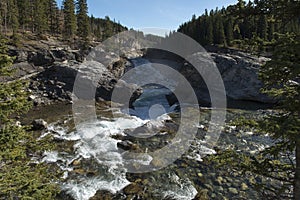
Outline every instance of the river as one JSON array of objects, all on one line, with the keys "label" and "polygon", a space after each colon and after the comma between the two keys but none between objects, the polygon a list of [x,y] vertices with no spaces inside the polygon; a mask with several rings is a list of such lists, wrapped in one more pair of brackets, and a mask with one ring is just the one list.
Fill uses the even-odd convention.
[{"label": "river", "polygon": [[[178,129],[180,114],[175,105],[170,107],[166,97],[171,91],[165,87],[155,84],[151,84],[143,87],[143,93],[133,104],[134,108],[127,110],[113,110],[108,106],[98,106],[98,120],[83,122],[76,130],[67,123],[73,119],[67,116],[65,121],[52,123],[41,137],[51,134],[61,143],[60,147],[57,151],[45,152],[43,162],[57,164],[64,172],[61,187],[65,194],[77,200],[86,200],[98,195],[98,199],[103,199],[107,191],[111,199],[168,199],[191,200],[201,193],[206,194],[214,199],[240,197],[253,199],[257,198],[257,194],[250,185],[251,181],[261,181],[258,176],[250,175],[246,178],[240,173],[229,168],[220,170],[213,164],[203,160],[204,156],[216,153],[215,149],[209,148],[203,137],[208,127],[212,108],[201,108],[200,124],[195,124],[198,132],[188,151],[174,162],[163,168],[152,172],[138,173],[133,173],[126,167],[132,162],[144,165],[155,165],[153,158],[149,155],[130,159],[124,157],[124,151],[130,150],[147,153],[168,144]],[[219,150],[234,146],[239,149],[250,151],[266,148],[272,141],[266,136],[260,136],[250,131],[246,132],[239,130],[227,124],[223,129],[218,145]],[[248,115],[261,115],[262,110],[254,111],[228,110],[227,115],[228,121],[241,113]],[[145,60],[134,60],[135,65],[150,64]],[[132,135],[136,129],[137,135]],[[113,116],[109,113],[114,112]]]}]

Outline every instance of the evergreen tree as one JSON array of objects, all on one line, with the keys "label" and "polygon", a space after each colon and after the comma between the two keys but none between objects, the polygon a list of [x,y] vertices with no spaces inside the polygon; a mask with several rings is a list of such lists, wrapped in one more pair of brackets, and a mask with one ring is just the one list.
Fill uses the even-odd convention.
[{"label": "evergreen tree", "polygon": [[273,53],[272,60],[265,65],[261,70],[261,77],[265,84],[264,92],[273,96],[280,101],[280,108],[282,112],[275,116],[269,116],[263,121],[264,123],[262,127],[264,131],[272,134],[271,136],[279,141],[274,147],[269,149],[269,155],[274,156],[278,156],[279,152],[285,153],[290,151],[295,152],[296,158],[296,164],[294,173],[293,183],[294,189],[294,199],[300,199],[300,100],[300,84],[299,80],[300,74],[300,35],[289,34],[287,35],[283,35],[275,45],[275,49]]},{"label": "evergreen tree", "polygon": [[275,27],[274,22],[270,22],[269,24],[268,33],[268,40],[271,41],[275,38],[274,37]]},{"label": "evergreen tree", "polygon": [[213,34],[214,30],[213,29],[213,19],[211,15],[210,16],[208,19],[207,31],[206,36],[207,43],[210,45],[211,44],[213,44],[213,37],[214,39]]},{"label": "evergreen tree", "polygon": [[[277,34],[276,41],[273,46],[272,59],[265,64],[260,70],[260,77],[264,84],[263,92],[278,100],[278,108],[277,112],[266,115],[260,120],[241,120],[236,124],[242,127],[248,126],[256,128],[257,133],[267,134],[273,139],[274,144],[254,155],[232,151],[227,151],[217,156],[219,161],[228,164],[236,169],[261,175],[270,179],[279,181],[281,183],[272,187],[269,185],[260,185],[260,187],[267,190],[268,197],[282,199],[300,199],[300,100],[300,53],[300,32]],[[299,13],[294,12],[295,8],[300,8],[300,1],[288,1],[288,2],[267,0],[263,2],[257,0],[258,9],[266,14],[270,14],[279,19],[286,16],[290,21],[299,20]],[[265,22],[260,12],[260,21]],[[288,27],[284,24],[283,27]]]},{"label": "evergreen tree", "polygon": [[59,13],[58,8],[56,0],[47,0],[47,13],[46,11],[48,18],[49,30],[51,34],[53,34],[59,32],[59,19],[58,21]]},{"label": "evergreen tree", "polygon": [[1,26],[3,27],[1,27],[3,31],[1,32],[7,33],[7,26],[8,22],[7,24],[8,16],[8,2],[5,0],[4,1],[0,1],[0,12],[1,16],[0,14]]},{"label": "evergreen tree", "polygon": [[267,38],[268,26],[267,19],[266,15],[261,15],[258,22],[258,34],[261,39],[266,40]]},{"label": "evergreen tree", "polygon": [[8,6],[9,10],[9,23],[11,26],[12,31],[13,29],[13,33],[14,35],[16,34],[19,27],[19,23],[18,18],[19,16],[17,4],[17,0],[9,0]]},{"label": "evergreen tree", "polygon": [[34,31],[40,35],[44,33],[49,30],[47,15],[46,11],[47,9],[48,3],[47,5],[47,0],[35,0],[34,3],[34,15],[33,13],[34,19]]},{"label": "evergreen tree", "polygon": [[86,0],[78,0],[76,4],[77,16],[77,28],[78,26],[77,33],[80,38],[81,36],[81,38],[84,42],[88,42],[88,38],[90,34],[90,24],[88,14],[88,8]]},{"label": "evergreen tree", "polygon": [[219,44],[226,45],[226,40],[225,36],[224,27],[221,15],[219,15],[216,17],[214,29],[215,30],[214,37],[214,42],[215,44]]},{"label": "evergreen tree", "polygon": [[227,44],[230,45],[234,38],[233,34],[233,30],[234,24],[233,26],[234,20],[233,22],[233,17],[230,17],[227,23],[226,28],[226,32]]},{"label": "evergreen tree", "polygon": [[64,0],[63,3],[64,22],[64,32],[63,30],[64,37],[69,39],[71,38],[72,40],[76,33],[76,20],[75,9],[75,5],[74,0]]},{"label": "evergreen tree", "polygon": [[19,20],[18,18],[21,28],[22,26],[23,31],[27,29],[29,25],[30,19],[31,21],[30,16],[30,1],[28,0],[18,0],[17,3],[19,16]]},{"label": "evergreen tree", "polygon": [[112,36],[113,34],[113,29],[112,22],[111,22],[109,17],[107,15],[105,18],[105,26],[104,33],[103,37],[105,38],[101,38],[104,40]]}]

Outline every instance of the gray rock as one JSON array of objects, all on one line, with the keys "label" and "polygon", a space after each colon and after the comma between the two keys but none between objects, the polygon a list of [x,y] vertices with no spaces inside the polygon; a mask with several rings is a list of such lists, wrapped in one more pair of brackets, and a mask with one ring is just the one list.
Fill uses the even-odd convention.
[{"label": "gray rock", "polygon": [[32,124],[32,129],[35,130],[42,130],[47,128],[48,124],[47,122],[42,119],[37,119],[33,121]]},{"label": "gray rock", "polygon": [[27,62],[32,63],[36,66],[48,66],[54,63],[55,59],[53,57],[47,50],[43,50],[43,51],[36,52],[32,52],[28,54]]},{"label": "gray rock", "polygon": [[31,95],[27,98],[31,101],[33,101],[38,98],[37,97],[36,95]]},{"label": "gray rock", "polygon": [[[48,100],[52,102],[57,100],[69,102],[74,98],[78,98],[85,99],[86,92],[79,94],[73,91],[75,80],[79,72],[82,76],[80,77],[82,82],[79,87],[83,91],[90,90],[91,86],[96,89],[94,97],[108,101],[110,101],[112,93],[118,80],[131,65],[126,59],[120,57],[115,53],[106,52],[100,45],[86,57],[84,56],[89,52],[84,52],[77,50],[72,50],[67,47],[63,47],[58,41],[42,41],[44,42],[30,44],[19,50],[12,46],[9,47],[10,51],[10,54],[17,57],[16,63],[13,65],[17,70],[16,76],[11,78],[0,77],[0,81],[7,81],[18,78],[31,79],[29,87],[34,98],[29,99],[34,102],[35,105],[39,105],[43,102]],[[125,83],[121,85],[125,92],[133,92],[129,105],[142,94],[142,89],[132,84]],[[81,64],[77,61],[85,61]]]},{"label": "gray rock", "polygon": [[[188,58],[192,61],[192,63],[202,67],[202,71],[204,72],[204,76],[206,76],[213,81],[215,79],[214,75],[216,73],[212,71],[208,67],[212,67],[215,63],[222,77],[225,86],[227,97],[234,100],[251,101],[259,102],[264,103],[274,103],[274,100],[265,95],[260,92],[260,90],[263,86],[263,84],[258,78],[258,73],[260,68],[262,64],[268,60],[267,58],[261,58],[249,55],[244,54],[234,55],[228,54],[206,53],[197,53]],[[180,72],[188,79],[195,90],[197,96],[200,101],[210,102],[207,88],[203,79],[199,74],[194,67],[186,63],[181,69]]]},{"label": "gray rock", "polygon": [[127,141],[124,141],[117,143],[117,146],[122,149],[128,151],[128,150],[132,150],[137,149],[137,145],[131,142],[131,141],[125,140]]},{"label": "gray rock", "polygon": [[76,60],[76,57],[74,53],[64,49],[62,49],[56,48],[58,49],[54,49],[50,50],[51,55],[52,55],[55,60],[56,61],[61,62],[65,60]]},{"label": "gray rock", "polygon": [[235,188],[230,187],[229,189],[228,187],[229,192],[232,194],[237,195],[239,193],[237,189]]}]

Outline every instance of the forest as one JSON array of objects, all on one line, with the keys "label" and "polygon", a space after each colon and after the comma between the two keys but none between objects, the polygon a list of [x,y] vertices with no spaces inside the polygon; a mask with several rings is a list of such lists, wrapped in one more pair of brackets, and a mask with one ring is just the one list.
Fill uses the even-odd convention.
[{"label": "forest", "polygon": [[114,20],[112,20],[107,16],[103,19],[88,15],[88,6],[86,0],[64,0],[61,8],[59,8],[56,0],[4,0],[0,2],[0,32],[3,34],[9,34],[16,38],[21,34],[28,31],[38,35],[49,34],[56,36],[61,36],[68,40],[73,40],[77,38],[87,41],[93,40],[98,41],[102,41],[111,36],[121,31],[127,30],[128,29]]},{"label": "forest", "polygon": [[197,18],[194,14],[191,20],[182,24],[178,29],[178,31],[191,37],[204,46],[214,44],[226,47],[236,47],[240,49],[248,50],[250,52],[254,50],[263,50],[271,46],[280,36],[280,34],[293,33],[300,33],[300,27],[299,18],[297,13],[299,8],[295,5],[297,1],[279,1],[273,4],[273,1],[248,1],[248,3],[242,0],[239,0],[237,4],[228,6],[229,7],[219,9],[219,8],[210,11],[206,10],[204,14],[198,17]]}]

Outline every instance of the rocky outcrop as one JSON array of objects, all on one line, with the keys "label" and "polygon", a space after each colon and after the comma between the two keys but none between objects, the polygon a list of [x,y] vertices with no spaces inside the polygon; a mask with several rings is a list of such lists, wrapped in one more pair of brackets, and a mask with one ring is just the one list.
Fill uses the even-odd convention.
[{"label": "rocky outcrop", "polygon": [[[263,86],[263,84],[258,78],[259,67],[269,59],[264,57],[258,57],[239,52],[234,54],[210,53],[197,53],[188,58],[192,63],[197,63],[198,66],[211,66],[215,63],[221,75],[225,85],[226,93],[228,100],[249,101],[264,103],[274,103],[274,100],[267,96],[261,93],[260,90]],[[180,71],[190,82],[195,91],[195,92],[198,97],[199,101],[210,102],[208,90],[206,85],[202,78],[193,66],[189,63],[185,62]],[[173,99],[169,97],[170,101]]]},{"label": "rocky outcrop", "polygon": [[[108,101],[111,99],[111,95],[118,80],[118,78],[106,67],[99,62],[91,61],[87,61],[83,63],[75,63],[73,62],[65,64],[55,65],[45,69],[45,70],[33,78],[30,87],[37,97],[41,97],[45,100],[38,102],[37,99],[34,99],[35,104],[39,104],[45,102],[50,99],[53,100],[73,102],[72,101],[73,98],[78,98],[83,99],[91,97],[89,92],[95,89],[95,93],[93,97],[99,100],[104,100]],[[141,90],[135,86],[130,84],[123,84],[124,91],[127,89],[133,92],[135,98],[141,95]],[[118,69],[120,72],[125,70],[124,65],[120,65]],[[77,93],[74,91],[74,87],[75,81],[77,81],[76,85]]]},{"label": "rocky outcrop", "polygon": [[246,54],[234,55],[226,55],[212,54],[212,58],[213,58],[222,76],[225,85],[227,96],[233,99],[238,100],[247,100],[260,102],[265,103],[273,103],[274,100],[265,95],[260,92],[260,90],[263,86],[262,81],[258,79],[258,74],[260,67],[269,59],[262,57],[258,57],[250,56]]},{"label": "rocky outcrop", "polygon": [[[117,55],[113,53],[107,52],[99,45],[90,52],[84,52],[77,50],[73,50],[69,47],[57,41],[48,39],[48,41],[34,41],[19,48],[12,46],[9,47],[9,54],[15,57],[15,62],[14,66],[16,73],[14,77],[1,78],[1,81],[7,81],[15,79],[28,79],[30,83],[29,90],[32,94],[29,98],[35,105],[44,104],[50,104],[54,101],[64,101],[72,103],[72,99],[77,96],[73,93],[76,76],[80,74],[83,90],[91,90],[90,86],[97,88],[93,97],[97,100],[111,100],[111,95],[118,80],[124,73],[127,67],[131,67],[131,63],[125,58],[121,58]],[[142,90],[134,85],[123,83],[124,90],[131,91],[133,94],[131,102],[141,95]],[[83,93],[79,98],[85,98]]]}]

